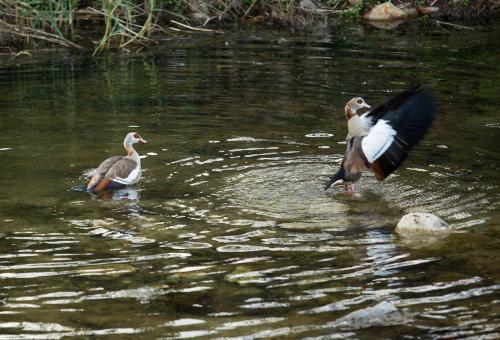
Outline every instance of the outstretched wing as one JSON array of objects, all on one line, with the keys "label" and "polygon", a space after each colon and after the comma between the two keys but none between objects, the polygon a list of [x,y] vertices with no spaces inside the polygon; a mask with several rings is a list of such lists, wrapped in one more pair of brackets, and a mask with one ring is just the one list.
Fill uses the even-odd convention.
[{"label": "outstretched wing", "polygon": [[362,142],[362,149],[367,160],[371,165],[370,169],[374,172],[379,180],[383,180],[398,168],[401,163],[405,160],[408,154],[417,143],[421,140],[428,130],[431,125],[436,113],[436,102],[433,94],[431,90],[420,86],[417,86],[398,95],[369,113],[366,117],[376,122]]},{"label": "outstretched wing", "polygon": [[369,128],[373,127],[387,112],[395,110],[400,106],[410,97],[423,88],[419,85],[415,85],[415,86],[398,94],[387,101],[383,104],[379,106],[372,110],[365,113],[360,116],[365,126]]},{"label": "outstretched wing", "polygon": [[374,125],[378,120],[384,116],[390,111],[396,110],[409,98],[413,96],[420,91],[424,89],[421,85],[416,85],[411,88],[407,90],[401,92],[385,102],[374,109],[362,115],[361,117],[367,119]]}]

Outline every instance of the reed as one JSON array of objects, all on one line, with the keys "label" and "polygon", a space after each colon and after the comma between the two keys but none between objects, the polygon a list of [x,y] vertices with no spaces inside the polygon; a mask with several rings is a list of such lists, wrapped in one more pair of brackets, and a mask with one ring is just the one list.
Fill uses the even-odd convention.
[{"label": "reed", "polygon": [[0,32],[9,35],[11,39],[32,47],[36,47],[42,43],[56,44],[76,48],[83,48],[78,42],[85,41],[87,37],[81,37],[75,34],[75,26],[80,22],[89,21],[96,24],[93,29],[101,34],[95,47],[94,53],[112,47],[124,48],[131,43],[143,44],[147,41],[149,36],[154,29],[160,29],[156,22],[162,12],[163,2],[155,0],[96,0],[92,1],[68,0],[26,0],[22,1],[0,0]]},{"label": "reed", "polygon": [[151,33],[156,29],[160,29],[156,22],[160,13],[160,4],[155,0],[150,0],[140,3],[130,0],[120,0],[116,1],[104,1],[102,9],[100,10],[93,9],[96,13],[100,13],[104,18],[104,32],[100,41],[96,48],[94,53],[110,47],[114,42],[120,48],[126,48],[127,45],[134,43],[143,44],[148,41]]},{"label": "reed", "polygon": [[24,40],[25,45],[35,46],[41,41],[52,44],[59,44],[66,47],[81,48],[80,46],[72,41],[73,35],[74,12],[78,5],[79,0],[67,0],[63,1],[51,0],[40,1],[38,0],[14,1],[10,0],[0,0],[0,31],[13,41]]}]

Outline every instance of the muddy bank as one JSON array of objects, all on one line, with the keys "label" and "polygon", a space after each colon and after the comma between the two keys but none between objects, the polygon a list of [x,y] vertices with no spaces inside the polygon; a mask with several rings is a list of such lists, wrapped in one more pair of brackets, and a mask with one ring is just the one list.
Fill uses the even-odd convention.
[{"label": "muddy bank", "polygon": [[[416,17],[430,17],[443,23],[469,19],[482,24],[492,20],[500,15],[500,0],[480,0],[476,1],[462,0],[431,0],[387,3],[396,14],[372,20],[369,15],[380,5],[378,1],[346,0],[291,0],[272,2],[255,0],[247,1],[228,0],[218,1],[191,0],[187,1],[175,0],[167,2],[125,0],[106,2],[88,0],[72,4],[50,1],[46,5],[36,1],[17,2],[13,1],[3,1],[0,6],[0,53],[14,54],[27,49],[63,48],[77,50],[90,50],[96,53],[108,49],[120,49],[126,51],[136,51],[181,35],[202,34],[222,34],[230,24],[261,25],[274,28],[279,27],[303,31],[312,30],[323,27],[327,22],[334,21],[343,25],[351,25],[365,20],[372,21],[393,21],[393,19],[406,20]],[[393,28],[397,25],[391,23],[387,25],[377,25],[383,28]]]}]

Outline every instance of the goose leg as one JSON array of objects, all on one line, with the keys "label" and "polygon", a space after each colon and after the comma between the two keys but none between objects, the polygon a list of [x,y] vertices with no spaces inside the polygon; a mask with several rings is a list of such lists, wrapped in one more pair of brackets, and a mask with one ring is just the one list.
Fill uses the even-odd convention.
[{"label": "goose leg", "polygon": [[356,193],[356,184],[353,182],[349,182],[345,184],[345,189],[348,193],[352,194]]}]

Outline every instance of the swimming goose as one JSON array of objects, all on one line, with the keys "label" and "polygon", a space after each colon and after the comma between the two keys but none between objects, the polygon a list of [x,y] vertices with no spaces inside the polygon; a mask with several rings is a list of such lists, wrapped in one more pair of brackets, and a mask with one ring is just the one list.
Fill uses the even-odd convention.
[{"label": "swimming goose", "polygon": [[356,189],[355,184],[360,178],[364,169],[369,168],[375,175],[378,181],[382,181],[400,166],[414,146],[421,140],[428,130],[435,116],[436,104],[433,93],[430,89],[420,86],[416,86],[397,95],[375,109],[360,116],[356,114],[358,110],[371,107],[360,97],[356,97],[350,100],[345,107],[345,115],[347,120],[348,132],[346,139],[347,148],[339,170],[326,184],[325,190],[336,184],[344,183],[346,191],[353,194]]},{"label": "swimming goose", "polygon": [[103,161],[99,166],[87,186],[87,190],[90,190],[94,192],[99,192],[106,189],[116,189],[128,185],[137,183],[141,176],[141,164],[140,157],[136,150],[133,148],[133,144],[138,143],[147,143],[137,132],[131,132],[126,135],[123,143],[124,147],[127,152],[127,156],[117,156],[111,157]]}]

